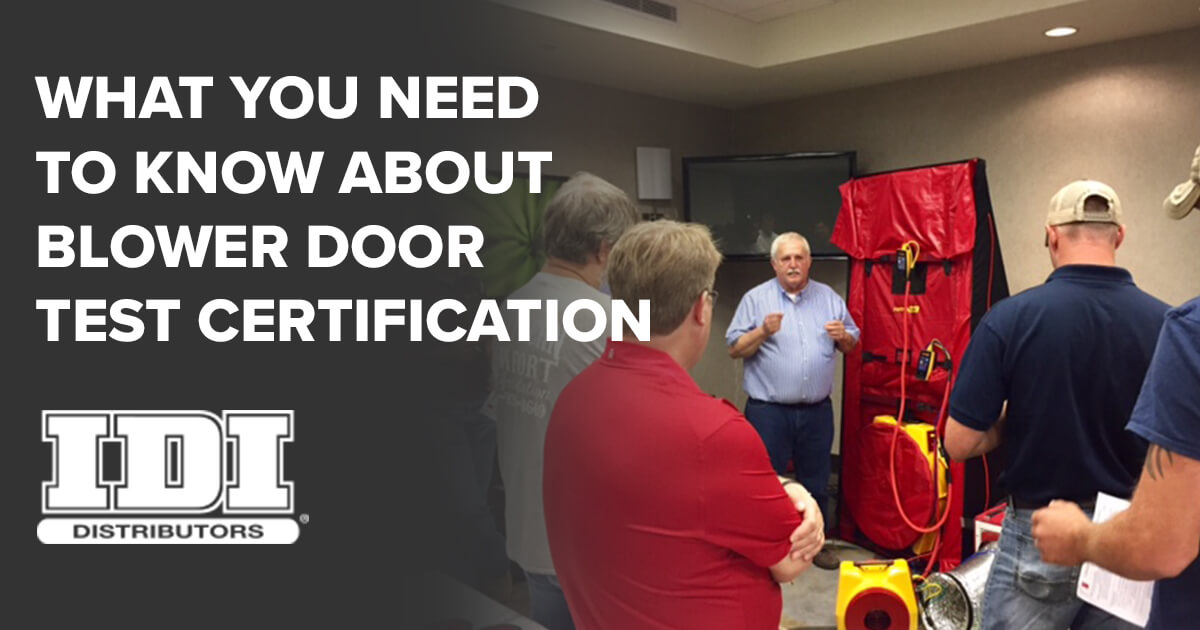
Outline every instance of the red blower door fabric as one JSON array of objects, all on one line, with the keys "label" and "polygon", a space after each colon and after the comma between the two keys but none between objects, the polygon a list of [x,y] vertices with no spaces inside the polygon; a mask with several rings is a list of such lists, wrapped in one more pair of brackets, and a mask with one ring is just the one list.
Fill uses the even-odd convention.
[{"label": "red blower door fabric", "polygon": [[[847,495],[847,507],[852,513],[864,515],[856,523],[865,535],[883,549],[898,551],[911,547],[923,534],[908,527],[894,507],[895,499],[891,488],[889,451],[894,433],[894,425],[874,423],[861,428],[860,453],[871,455],[859,458],[856,473],[858,491]],[[933,486],[933,473],[921,449],[908,434],[902,432],[896,441],[896,478],[902,503],[908,516],[919,524],[927,524],[934,519],[935,496]]]},{"label": "red blower door fabric", "polygon": [[[841,186],[842,206],[831,240],[852,258],[847,306],[862,332],[859,349],[846,357],[843,397],[841,490],[845,509],[840,512],[840,537],[853,541],[871,529],[870,542],[887,550],[911,544],[919,535],[904,525],[897,514],[891,488],[887,470],[890,440],[864,435],[877,415],[896,415],[900,406],[901,361],[906,361],[906,419],[935,423],[952,373],[941,367],[925,382],[914,377],[918,354],[935,338],[945,346],[957,367],[967,346],[974,321],[988,305],[1008,292],[995,243],[990,204],[980,159],[960,163],[892,172],[852,179]],[[949,520],[943,535],[942,567],[954,566],[961,560],[964,471],[962,464],[953,464]],[[922,483],[913,478],[914,448],[897,454],[897,468],[905,469],[901,492],[906,486],[926,489],[907,515],[923,526],[933,513],[928,477]],[[904,295],[904,275],[897,267],[897,252],[909,240],[920,246],[909,298]],[[979,270],[976,245],[982,233],[989,256]],[[980,292],[986,283],[1003,283],[1003,290]],[[909,343],[905,351],[905,327]],[[979,191],[984,199],[977,205]]]}]

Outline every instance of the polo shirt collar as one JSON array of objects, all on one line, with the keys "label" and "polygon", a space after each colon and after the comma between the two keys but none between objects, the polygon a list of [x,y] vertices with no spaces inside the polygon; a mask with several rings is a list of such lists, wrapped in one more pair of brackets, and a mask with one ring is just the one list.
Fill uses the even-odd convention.
[{"label": "polo shirt collar", "polygon": [[1133,278],[1129,271],[1121,267],[1098,265],[1074,264],[1060,267],[1050,274],[1047,280],[1049,282],[1056,280],[1071,280],[1089,282],[1121,282],[1133,284]]},{"label": "polo shirt collar", "polygon": [[687,386],[691,390],[699,391],[699,387],[687,372],[668,353],[640,344],[618,341],[609,339],[600,361],[611,367],[649,372]]}]

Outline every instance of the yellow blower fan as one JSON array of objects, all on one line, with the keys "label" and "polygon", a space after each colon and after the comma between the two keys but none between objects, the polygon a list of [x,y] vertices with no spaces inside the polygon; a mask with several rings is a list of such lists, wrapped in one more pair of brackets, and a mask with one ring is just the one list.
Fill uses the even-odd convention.
[{"label": "yellow blower fan", "polygon": [[936,544],[936,531],[944,522],[949,493],[948,464],[940,455],[937,436],[933,425],[918,422],[898,424],[893,416],[878,416],[861,430],[856,469],[859,490],[853,494],[847,493],[847,503],[863,533],[876,544],[885,549],[897,551],[911,547],[917,555],[928,554]]},{"label": "yellow blower fan", "polygon": [[[940,515],[945,512],[949,491],[947,472],[949,468],[945,459],[941,456],[935,427],[925,423],[906,423],[901,424],[902,430],[918,447],[930,467],[931,474],[937,474],[938,489],[936,514]],[[936,544],[937,532],[929,532],[921,536],[913,546],[913,551],[917,556],[929,553]],[[877,416],[874,422],[894,427],[896,419],[890,416]]]},{"label": "yellow blower fan", "polygon": [[837,630],[918,630],[917,606],[910,570],[905,559],[841,563],[837,600]]}]

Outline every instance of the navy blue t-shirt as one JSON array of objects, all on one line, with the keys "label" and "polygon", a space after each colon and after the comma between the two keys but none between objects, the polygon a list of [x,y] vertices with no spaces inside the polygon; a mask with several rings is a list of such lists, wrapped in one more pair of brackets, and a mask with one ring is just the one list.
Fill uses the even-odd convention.
[{"label": "navy blue t-shirt", "polygon": [[[1170,451],[1194,460],[1200,460],[1200,297],[1168,312],[1151,365],[1128,427],[1130,431]],[[1200,560],[1196,560],[1176,578],[1160,580],[1156,583],[1148,630],[1196,627],[1200,620]],[[1190,497],[1179,497],[1184,501],[1200,501],[1200,488],[1195,488]]]},{"label": "navy blue t-shirt", "polygon": [[980,322],[965,353],[951,398],[950,415],[966,427],[984,432],[995,423],[1006,400],[1008,404],[1003,440],[1007,459],[1003,479],[1014,498],[1043,505],[1053,499],[1093,502],[1098,491],[1125,498],[1131,495],[1145,458],[1146,442],[1124,430],[1150,361],[1168,305],[1137,288],[1128,271],[1117,267],[1070,265],[1057,268],[1044,284],[998,302]]}]

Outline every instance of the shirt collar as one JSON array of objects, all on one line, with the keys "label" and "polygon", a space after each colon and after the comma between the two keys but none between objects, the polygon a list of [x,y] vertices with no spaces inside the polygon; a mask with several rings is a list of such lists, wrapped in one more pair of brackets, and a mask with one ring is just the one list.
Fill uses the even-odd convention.
[{"label": "shirt collar", "polygon": [[1061,266],[1051,273],[1047,280],[1049,282],[1056,280],[1072,280],[1098,282],[1121,282],[1133,284],[1133,279],[1131,273],[1122,267],[1098,265],[1073,264]]},{"label": "shirt collar", "polygon": [[[804,297],[812,287],[813,283],[811,276],[807,283],[796,295],[796,299],[798,300]],[[775,288],[780,294],[789,298],[790,300],[790,295],[784,287],[777,277],[773,279]]]},{"label": "shirt collar", "polygon": [[621,369],[628,369],[651,373],[685,385],[691,390],[700,391],[698,386],[688,373],[667,353],[641,344],[618,341],[609,339],[600,360],[603,364]]}]

